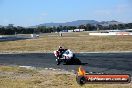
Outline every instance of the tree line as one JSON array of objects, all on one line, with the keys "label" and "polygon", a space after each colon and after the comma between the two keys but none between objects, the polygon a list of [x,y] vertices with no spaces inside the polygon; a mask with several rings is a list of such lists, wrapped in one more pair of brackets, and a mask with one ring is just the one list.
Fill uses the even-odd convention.
[{"label": "tree line", "polygon": [[37,33],[37,34],[41,33],[45,33],[58,32],[65,30],[73,30],[74,32],[74,29],[85,29],[85,31],[92,31],[107,30],[113,30],[117,29],[119,30],[128,29],[132,29],[132,23],[129,23],[125,24],[114,24],[107,26],[97,25],[93,25],[89,24],[77,26],[62,26],[54,27],[56,26],[50,27],[43,26],[33,27],[24,27],[18,26],[16,27],[10,24],[9,25],[5,27],[6,26],[0,26],[0,35],[6,35],[21,34],[30,34]]}]

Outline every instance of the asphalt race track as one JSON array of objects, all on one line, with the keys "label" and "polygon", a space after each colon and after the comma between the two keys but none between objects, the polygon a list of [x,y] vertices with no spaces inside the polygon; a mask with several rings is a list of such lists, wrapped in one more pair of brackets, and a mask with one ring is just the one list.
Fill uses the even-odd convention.
[{"label": "asphalt race track", "polygon": [[10,41],[23,40],[27,39],[31,39],[32,38],[21,36],[23,37],[17,36],[13,36],[11,37],[0,37],[0,42],[9,41]]},{"label": "asphalt race track", "polygon": [[42,67],[47,68],[62,69],[67,70],[69,71],[74,70],[76,71],[79,66],[82,65],[87,71],[91,72],[108,73],[124,73],[131,74],[132,76],[132,53],[84,53],[76,54],[76,57],[79,58],[82,63],[77,65],[64,65],[62,62],[62,64],[58,66],[56,65],[55,56],[51,53],[29,53],[25,54],[0,54],[0,65],[14,65],[27,66]]}]

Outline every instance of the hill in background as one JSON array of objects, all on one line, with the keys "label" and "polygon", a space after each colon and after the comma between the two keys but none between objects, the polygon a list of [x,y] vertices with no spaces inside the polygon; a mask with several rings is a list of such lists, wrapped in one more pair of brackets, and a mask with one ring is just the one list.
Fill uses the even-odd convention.
[{"label": "hill in background", "polygon": [[38,25],[36,26],[47,26],[48,27],[53,26],[57,27],[61,25],[62,26],[77,26],[86,24],[97,25],[108,26],[114,24],[123,24],[121,22],[115,21],[105,21],[99,22],[95,20],[78,20],[69,22],[61,23],[52,23],[54,22],[50,23],[46,23]]}]

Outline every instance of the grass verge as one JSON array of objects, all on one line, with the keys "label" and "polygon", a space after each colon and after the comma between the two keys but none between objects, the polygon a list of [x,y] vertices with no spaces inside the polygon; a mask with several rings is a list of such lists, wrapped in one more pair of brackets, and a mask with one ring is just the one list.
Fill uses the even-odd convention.
[{"label": "grass verge", "polygon": [[38,70],[34,69],[34,70],[24,68],[8,66],[0,66],[0,88],[132,88],[132,83],[126,84],[86,84],[82,86],[81,86],[76,83],[75,76],[74,74],[69,72],[70,73],[66,73],[64,72],[58,71],[44,70],[45,69]]},{"label": "grass verge", "polygon": [[10,41],[0,42],[0,52],[7,51],[53,51],[57,49],[59,45],[66,47],[64,48],[69,48],[75,52],[83,52],[106,51],[132,51],[132,36],[89,36],[88,33],[83,33],[84,32],[80,33],[72,33],[64,34],[64,36],[63,37],[53,36],[49,36],[47,35],[52,35],[54,34],[49,34],[40,36],[40,38],[36,39],[21,40],[15,41]]}]

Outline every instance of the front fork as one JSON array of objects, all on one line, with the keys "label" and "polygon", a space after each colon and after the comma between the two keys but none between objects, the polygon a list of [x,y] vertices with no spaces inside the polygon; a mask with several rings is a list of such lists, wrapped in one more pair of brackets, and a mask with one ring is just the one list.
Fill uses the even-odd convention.
[{"label": "front fork", "polygon": [[60,60],[59,56],[56,60],[58,66],[60,64]]}]

